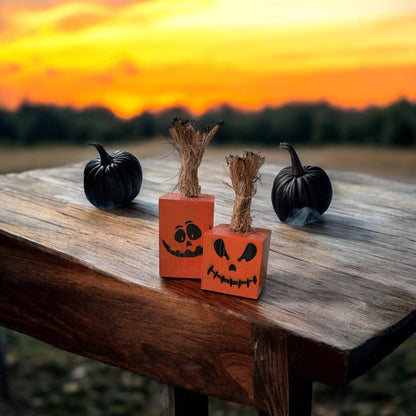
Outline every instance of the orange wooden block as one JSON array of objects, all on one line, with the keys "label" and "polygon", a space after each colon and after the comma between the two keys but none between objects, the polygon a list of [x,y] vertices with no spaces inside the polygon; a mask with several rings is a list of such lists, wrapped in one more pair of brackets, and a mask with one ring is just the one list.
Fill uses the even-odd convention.
[{"label": "orange wooden block", "polygon": [[203,272],[202,271],[201,285],[202,289],[254,299],[258,299],[265,283],[267,272],[268,259],[271,235],[271,230],[259,228],[253,228],[253,232],[245,233],[231,231],[228,224],[222,224],[205,233],[204,238]]},{"label": "orange wooden block", "polygon": [[202,269],[203,237],[204,233],[213,227],[214,209],[215,196],[203,194],[199,197],[191,198],[184,197],[180,194],[176,193],[169,193],[159,198],[159,273],[161,277],[168,277],[200,279]]}]

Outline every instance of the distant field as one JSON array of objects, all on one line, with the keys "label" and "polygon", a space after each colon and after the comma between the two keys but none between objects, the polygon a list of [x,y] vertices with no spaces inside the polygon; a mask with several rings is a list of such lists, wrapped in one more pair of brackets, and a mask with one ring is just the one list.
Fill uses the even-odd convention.
[{"label": "distant field", "polygon": [[[406,180],[416,180],[416,148],[391,148],[368,146],[340,146],[306,147],[298,146],[297,150],[303,164],[319,165],[324,168],[375,174],[385,177]],[[95,149],[87,145],[79,146],[67,146],[51,145],[47,146],[25,148],[13,147],[0,147],[0,173],[15,172],[36,168],[50,167],[69,163],[89,160],[97,156]],[[107,146],[109,150],[121,149],[130,151],[140,159],[151,156],[164,157],[173,157],[173,149],[166,139],[161,138],[141,143],[122,143]],[[258,151],[266,157],[266,163],[275,163],[281,165],[289,165],[289,155],[278,148],[264,148],[252,146],[244,148],[240,146],[232,146],[219,147],[211,144],[208,149],[206,157],[213,157],[230,154],[239,154],[243,149]]]}]

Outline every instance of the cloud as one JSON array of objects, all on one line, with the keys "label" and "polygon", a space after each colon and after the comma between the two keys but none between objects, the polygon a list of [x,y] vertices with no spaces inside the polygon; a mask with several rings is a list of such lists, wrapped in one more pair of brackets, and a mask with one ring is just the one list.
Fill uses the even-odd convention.
[{"label": "cloud", "polygon": [[131,76],[138,75],[139,71],[138,67],[132,62],[127,60],[126,60],[120,63],[116,69],[116,70],[119,69],[123,74]]},{"label": "cloud", "polygon": [[105,21],[105,16],[100,16],[90,13],[84,12],[86,13],[80,13],[61,18],[56,24],[56,29],[64,31],[76,31],[84,29],[96,25]]},{"label": "cloud", "polygon": [[91,82],[101,84],[109,84],[113,82],[115,80],[114,79],[113,75],[109,72],[103,72],[101,73],[93,74],[87,77]]},{"label": "cloud", "polygon": [[[13,0],[12,2],[9,0],[0,0],[0,8],[4,6],[12,4],[14,9],[39,10],[43,10],[53,6],[65,4],[69,2],[69,0]],[[127,5],[155,1],[157,0],[87,0],[82,3],[89,3],[114,6]]]},{"label": "cloud", "polygon": [[60,71],[55,68],[47,68],[45,72],[45,75],[49,77],[54,77],[60,74]]},{"label": "cloud", "polygon": [[11,62],[6,62],[1,64],[0,65],[0,73],[9,75],[18,73],[21,69],[21,65],[17,63]]},{"label": "cloud", "polygon": [[171,5],[159,0],[143,0],[139,1],[129,0],[88,0],[81,2],[77,0],[46,0],[42,1],[28,0],[17,0],[10,2],[0,0],[0,36],[7,40],[17,39],[27,37],[54,30],[54,35],[59,32],[63,33],[84,31],[90,28],[99,27],[107,29],[131,27],[138,24],[150,23],[162,19],[168,11],[172,10]]},{"label": "cloud", "polygon": [[132,78],[136,79],[140,72],[139,68],[132,61],[124,60],[118,63],[117,63],[109,68],[90,73],[84,75],[80,74],[80,76],[84,76],[86,81],[103,85],[116,84],[124,84],[129,83]]}]

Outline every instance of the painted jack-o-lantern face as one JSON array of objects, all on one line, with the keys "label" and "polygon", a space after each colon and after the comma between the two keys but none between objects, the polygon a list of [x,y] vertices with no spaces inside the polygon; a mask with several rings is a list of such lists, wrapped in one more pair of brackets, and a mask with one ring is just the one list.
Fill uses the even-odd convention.
[{"label": "painted jack-o-lantern face", "polygon": [[258,276],[254,275],[243,278],[246,274],[245,263],[252,261],[257,253],[257,248],[254,243],[248,242],[242,253],[238,258],[231,258],[226,250],[224,239],[220,238],[215,241],[213,246],[215,252],[221,259],[224,258],[227,262],[225,269],[221,271],[217,270],[214,265],[211,265],[207,271],[208,275],[212,274],[214,280],[218,279],[221,283],[230,285],[231,287],[235,285],[239,287],[246,285],[248,287],[252,284],[256,285],[258,282]]},{"label": "painted jack-o-lantern face", "polygon": [[205,233],[204,242],[203,269],[201,285],[203,289],[240,296],[257,299],[264,285],[267,272],[268,252],[270,241],[270,230],[255,228],[253,233],[243,233],[233,232],[229,230],[229,226],[222,224]]},{"label": "painted jack-o-lantern face", "polygon": [[185,222],[185,225],[176,225],[174,235],[173,237],[176,243],[174,247],[169,245],[165,240],[162,240],[164,246],[167,251],[174,256],[179,257],[192,257],[201,256],[203,252],[202,243],[202,233],[200,228],[190,220]]},{"label": "painted jack-o-lantern face", "polygon": [[201,197],[191,198],[182,197],[180,194],[171,193],[163,196],[159,199],[159,268],[160,276],[165,277],[196,278],[201,278],[203,246],[203,234],[213,227],[214,207],[214,196],[208,195],[201,195]]}]

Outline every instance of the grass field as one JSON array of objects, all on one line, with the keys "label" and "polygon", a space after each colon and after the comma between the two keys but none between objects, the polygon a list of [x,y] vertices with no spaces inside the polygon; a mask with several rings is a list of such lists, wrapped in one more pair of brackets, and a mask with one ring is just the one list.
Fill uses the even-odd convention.
[{"label": "grass field", "polygon": [[[7,346],[6,357],[10,386],[10,396],[0,398],[0,416],[51,415],[55,416],[134,415],[155,416],[161,414],[160,393],[161,387],[155,382],[108,365],[67,353],[28,337],[9,331],[4,331]],[[416,401],[414,397],[416,389],[416,336],[413,336],[387,358],[365,375],[359,378],[342,390],[318,384],[314,388],[314,416],[416,416]],[[363,147],[336,147],[306,148],[298,147],[299,155],[304,164],[315,164],[325,168],[368,173],[413,182],[416,178],[416,149],[398,149]],[[96,157],[95,150],[87,146],[73,147],[47,146],[26,149],[14,148],[0,148],[0,173],[17,172],[28,169],[46,167],[87,160]],[[132,151],[139,159],[154,155],[164,157],[172,152],[171,146],[162,139],[140,144],[126,143],[108,147],[109,151],[118,148]],[[217,400],[211,400],[212,416],[255,416],[254,411]],[[289,155],[278,149],[254,149],[266,156],[266,162],[284,165],[289,165]],[[241,152],[241,148],[219,147],[211,146],[206,157],[214,157]]]},{"label": "grass field", "polygon": [[[298,146],[297,150],[303,164],[316,165],[330,169],[369,173],[392,178],[407,180],[416,180],[416,148],[396,148],[365,146],[340,146],[306,147]],[[0,173],[17,172],[29,169],[56,166],[73,162],[84,161],[94,158],[98,156],[94,148],[87,145],[79,146],[64,146],[53,145],[47,146],[25,148],[13,147],[0,147]],[[166,139],[161,138],[139,143],[120,143],[107,146],[108,150],[122,149],[130,151],[140,159],[151,156],[165,157],[170,155],[173,149]],[[230,154],[239,154],[243,149],[257,151],[266,157],[266,163],[272,163],[288,165],[290,160],[288,154],[277,146],[273,148],[264,148],[252,146],[246,149],[240,146],[209,146],[206,157],[220,157]]]},{"label": "grass field", "polygon": [[[134,416],[160,416],[163,409],[160,398],[162,389],[159,384],[151,380],[114,367],[60,350],[26,336],[10,331],[6,331],[7,361],[10,389],[10,397],[0,399],[0,416],[33,416],[37,415],[70,416]],[[363,376],[355,380],[342,390],[315,383],[314,388],[314,407],[313,416],[409,416],[416,415],[416,403],[414,396],[416,385],[416,338],[414,335],[388,357]],[[255,411],[216,399],[210,399],[211,416],[256,416]]]}]

